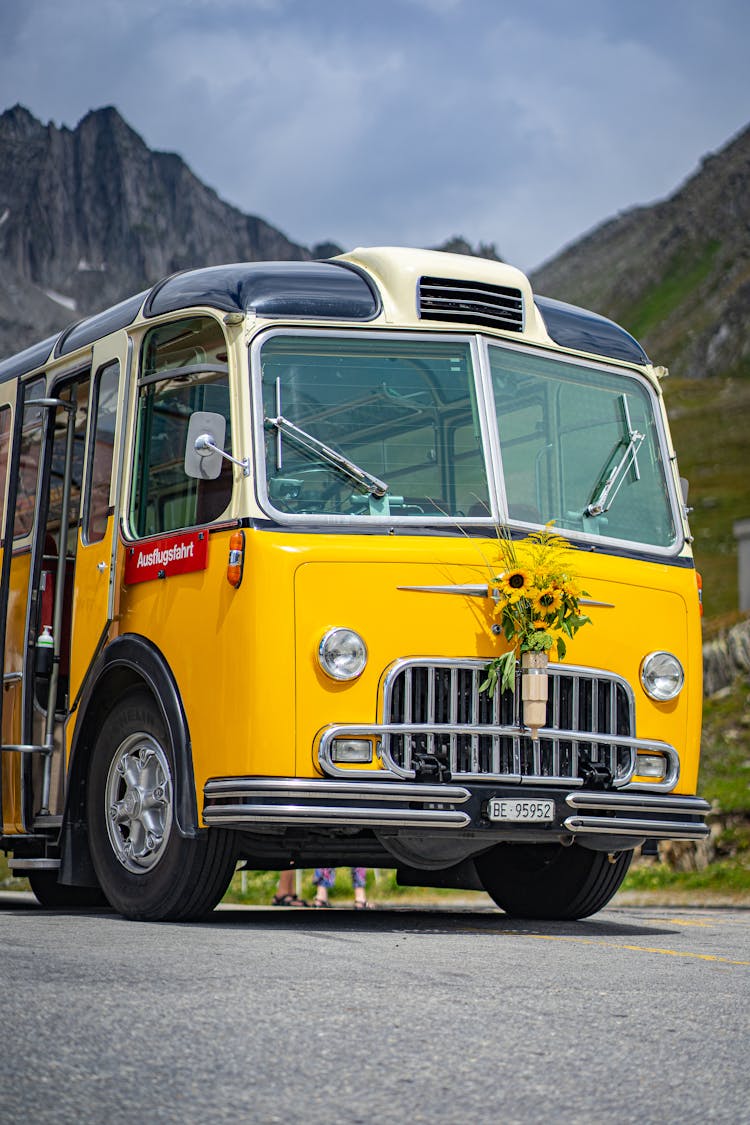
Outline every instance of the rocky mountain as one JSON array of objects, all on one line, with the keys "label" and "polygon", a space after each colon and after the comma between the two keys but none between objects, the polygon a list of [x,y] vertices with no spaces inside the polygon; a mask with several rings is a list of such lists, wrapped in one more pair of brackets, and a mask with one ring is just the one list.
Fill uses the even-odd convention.
[{"label": "rocky mountain", "polygon": [[459,235],[454,235],[441,244],[430,248],[438,251],[480,257],[496,261],[504,261],[499,254],[495,243],[478,243],[476,247],[472,247],[466,239]]},{"label": "rocky mountain", "polygon": [[653,205],[631,209],[591,231],[535,272],[532,279],[536,291],[594,309],[620,322],[639,338],[655,362],[669,366],[674,374],[689,378],[750,373],[750,126],[718,152],[704,158],[697,172],[669,198]]},{"label": "rocky mountain", "polygon": [[[200,182],[177,154],[151,151],[112,106],[91,112],[73,130],[40,123],[23,107],[17,106],[0,115],[0,356],[15,351],[82,316],[110,305],[178,269],[238,260],[307,259],[318,254],[294,243],[263,219],[241,213]],[[336,252],[336,246],[327,245],[326,253]]]},{"label": "rocky mountain", "polygon": [[[101,309],[179,269],[233,260],[298,259],[329,256],[340,251],[331,241],[309,248],[294,243],[265,220],[238,211],[200,181],[177,154],[151,151],[112,106],[92,111],[73,130],[43,124],[19,105],[0,115],[0,355],[8,354],[82,316]],[[539,293],[588,306],[621,322],[640,338],[654,359],[689,377],[737,373],[750,367],[750,157],[750,127],[718,153],[705,159],[697,173],[668,200],[625,212],[581,238],[533,274],[532,280]],[[499,259],[494,242],[473,246],[456,235],[439,248]]]},{"label": "rocky mountain", "polygon": [[[750,127],[715,154],[705,158],[697,172],[667,200],[625,212],[588,233],[534,273],[532,280],[537,292],[589,307],[621,322],[641,340],[654,361],[671,367],[666,396],[682,472],[690,478],[696,553],[704,575],[707,618],[730,623],[737,614],[735,520],[750,516],[750,479],[746,469],[750,428],[750,377],[750,342]],[[42,124],[20,105],[0,114],[0,358],[144,288],[177,269],[236,260],[304,259],[333,256],[341,250],[332,241],[310,248],[295,244],[265,220],[240,212],[199,181],[177,154],[151,151],[112,106],[90,112],[73,130]],[[495,243],[473,245],[456,234],[439,249],[499,259]]]},{"label": "rocky mountain", "polygon": [[[734,525],[750,515],[750,477],[746,469],[750,447],[750,126],[715,154],[707,156],[693,175],[666,200],[629,210],[592,230],[533,273],[532,282],[537,292],[594,309],[626,326],[644,345],[654,363],[669,366],[671,376],[663,386],[681,473],[690,481],[691,527],[697,564],[703,575],[706,636],[712,636],[738,619],[738,564]],[[707,686],[719,681],[707,670]]]}]

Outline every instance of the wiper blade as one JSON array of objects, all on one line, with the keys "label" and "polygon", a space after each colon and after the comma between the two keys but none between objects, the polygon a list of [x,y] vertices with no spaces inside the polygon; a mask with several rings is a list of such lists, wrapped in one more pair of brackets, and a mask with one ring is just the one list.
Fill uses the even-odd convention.
[{"label": "wiper blade", "polygon": [[[623,414],[624,434],[605,466],[590,501],[583,514],[590,517],[602,515],[609,510],[625,478],[628,471],[632,469],[634,480],[640,480],[640,473],[637,460],[637,452],[646,436],[632,427],[626,395],[621,395],[621,403]],[[622,455],[617,461],[618,452],[625,445]]]},{"label": "wiper blade", "polygon": [[283,435],[304,451],[318,457],[355,484],[360,491],[381,498],[388,492],[388,484],[364,470],[340,452],[327,445],[279,414],[276,418],[265,417],[264,421],[266,428],[275,429],[279,435]]}]

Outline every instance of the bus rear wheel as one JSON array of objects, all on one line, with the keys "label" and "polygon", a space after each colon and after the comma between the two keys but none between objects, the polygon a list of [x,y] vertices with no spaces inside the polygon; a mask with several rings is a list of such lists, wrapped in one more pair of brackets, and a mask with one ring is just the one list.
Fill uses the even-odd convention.
[{"label": "bus rear wheel", "polygon": [[475,865],[483,886],[495,903],[511,916],[533,919],[566,920],[586,917],[602,909],[619,888],[629,868],[633,853],[629,850],[611,855],[574,845],[567,847],[557,844],[534,845],[501,843],[475,859]]},{"label": "bus rear wheel", "polygon": [[31,889],[41,906],[48,910],[80,910],[107,907],[108,903],[100,888],[62,885],[58,882],[57,870],[43,870],[26,872]]},{"label": "bus rear wheel", "polygon": [[221,898],[233,874],[236,858],[235,841],[232,832],[211,829],[194,838],[184,838],[179,831],[174,816],[175,776],[171,742],[162,717],[150,694],[139,689],[119,699],[103,724],[94,748],[89,777],[87,804],[90,849],[98,880],[111,906],[131,919],[154,921],[194,921],[207,915]]}]

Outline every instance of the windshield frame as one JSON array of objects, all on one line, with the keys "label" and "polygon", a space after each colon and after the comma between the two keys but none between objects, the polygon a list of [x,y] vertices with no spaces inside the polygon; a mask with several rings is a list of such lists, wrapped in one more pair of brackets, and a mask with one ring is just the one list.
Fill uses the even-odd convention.
[{"label": "windshield frame", "polygon": [[648,400],[656,434],[666,490],[666,498],[675,529],[675,539],[671,545],[659,545],[639,540],[627,539],[575,529],[561,529],[561,533],[573,543],[598,548],[610,545],[626,552],[672,558],[680,554],[685,547],[684,510],[674,479],[673,464],[659,394],[642,372],[628,365],[597,360],[481,335],[479,341],[482,370],[486,377],[483,381],[486,408],[492,423],[490,431],[498,467],[497,484],[502,524],[532,530],[544,525],[510,518],[503,465],[502,443],[500,437],[490,360],[490,349],[499,347],[503,351],[546,357],[556,362],[589,371],[610,374],[621,380],[632,380],[644,391]]},{"label": "windshield frame", "polygon": [[[440,526],[457,529],[467,523],[492,528],[498,524],[498,510],[495,495],[495,465],[490,459],[491,439],[480,370],[479,348],[476,334],[423,332],[301,328],[277,326],[260,334],[250,344],[250,371],[257,498],[261,508],[279,524],[291,526],[330,526],[351,528],[404,526],[416,528]],[[419,515],[379,514],[289,513],[276,508],[268,493],[265,460],[265,421],[260,354],[263,345],[274,336],[339,339],[413,341],[421,339],[448,344],[459,344],[468,348],[472,366],[473,389],[480,429],[484,468],[491,511],[486,516],[458,517],[450,514],[424,513]]]},{"label": "windshield frame", "polygon": [[[669,507],[676,531],[674,543],[664,546],[572,529],[563,532],[571,542],[603,549],[608,545],[624,552],[667,558],[678,556],[685,547],[683,511],[676,489],[671,456],[658,393],[643,373],[628,365],[597,360],[475,333],[418,332],[394,329],[380,330],[341,327],[320,329],[309,327],[279,325],[265,330],[254,337],[249,345],[256,497],[262,511],[280,525],[300,528],[327,527],[343,529],[374,529],[394,526],[412,529],[441,527],[461,531],[467,526],[487,529],[505,525],[525,533],[542,525],[510,517],[503,468],[503,460],[490,365],[490,348],[498,347],[507,351],[525,353],[588,370],[613,374],[619,379],[634,380],[646,393],[654,422]],[[420,515],[376,514],[290,513],[275,507],[268,493],[266,482],[264,409],[260,357],[262,347],[271,337],[286,336],[369,339],[374,340],[425,340],[467,345],[473,366],[474,391],[479,421],[490,508],[486,516],[461,517],[426,513]]]}]

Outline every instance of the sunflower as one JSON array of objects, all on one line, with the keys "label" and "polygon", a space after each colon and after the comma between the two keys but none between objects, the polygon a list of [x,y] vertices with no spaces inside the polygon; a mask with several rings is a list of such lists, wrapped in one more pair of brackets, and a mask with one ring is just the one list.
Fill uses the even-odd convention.
[{"label": "sunflower", "polygon": [[578,601],[584,592],[580,588],[576,582],[566,577],[561,586],[563,596],[569,601],[574,603]]},{"label": "sunflower", "polygon": [[495,690],[514,690],[516,660],[528,652],[555,654],[558,660],[565,660],[568,639],[573,638],[580,627],[591,622],[589,618],[581,615],[579,605],[582,595],[588,596],[578,585],[568,569],[568,556],[573,550],[564,538],[551,531],[549,526],[542,531],[534,532],[519,544],[500,533],[500,565],[491,582],[493,604],[492,611],[497,623],[492,626],[494,636],[502,636],[511,648],[488,662],[486,678],[478,689],[492,697]]},{"label": "sunflower", "polygon": [[563,593],[559,588],[552,586],[547,586],[541,589],[535,588],[530,592],[530,598],[534,611],[547,617],[549,617],[557,614],[563,602]]},{"label": "sunflower", "polygon": [[497,580],[499,589],[501,593],[510,604],[515,603],[523,597],[528,597],[532,586],[533,579],[530,572],[520,567],[516,567],[499,576]]}]

